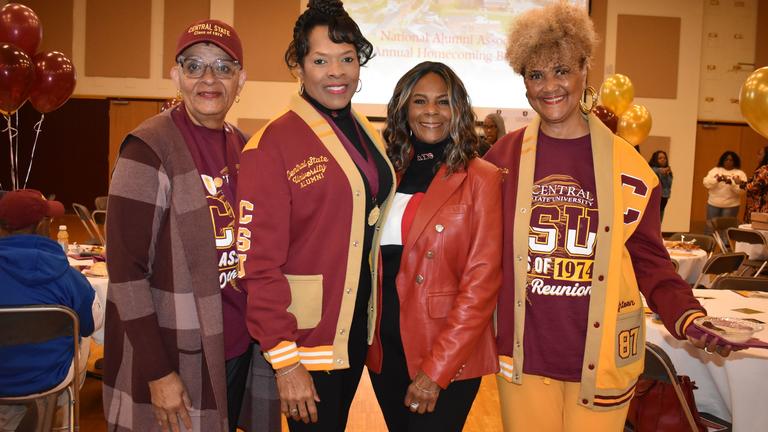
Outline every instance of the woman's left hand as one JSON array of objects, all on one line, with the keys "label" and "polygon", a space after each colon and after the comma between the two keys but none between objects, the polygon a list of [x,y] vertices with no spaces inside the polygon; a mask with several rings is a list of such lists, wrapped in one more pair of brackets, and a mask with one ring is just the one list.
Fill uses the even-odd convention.
[{"label": "woman's left hand", "polygon": [[697,339],[687,335],[689,342],[698,348],[703,349],[706,353],[711,354],[716,353],[723,357],[728,357],[731,352],[737,350],[729,344],[722,345],[718,345],[718,338],[707,334],[702,334],[700,338]]},{"label": "woman's left hand", "polygon": [[433,412],[441,389],[439,385],[430,379],[427,375],[420,371],[409,386],[405,397],[404,404],[413,412],[417,412],[420,414],[427,412]]}]

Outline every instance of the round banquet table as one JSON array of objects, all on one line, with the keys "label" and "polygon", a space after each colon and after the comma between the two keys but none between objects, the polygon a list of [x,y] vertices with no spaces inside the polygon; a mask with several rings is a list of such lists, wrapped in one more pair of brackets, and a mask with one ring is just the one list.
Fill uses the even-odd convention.
[{"label": "round banquet table", "polygon": [[678,262],[679,266],[677,271],[680,276],[690,284],[692,284],[696,282],[703,269],[708,257],[706,251],[699,249],[688,250],[675,248],[667,248],[670,257]]},{"label": "round banquet table", "polygon": [[[698,388],[694,393],[698,409],[732,422],[734,432],[749,432],[764,429],[768,423],[768,411],[766,403],[768,399],[768,349],[752,348],[732,353],[727,359],[716,355],[708,354],[685,341],[678,340],[669,334],[662,324],[648,317],[646,321],[647,340],[663,348],[674,364],[678,374],[690,376]],[[693,293],[711,316],[745,318],[752,318],[768,323],[768,294],[760,292],[749,297],[727,290],[695,289]],[[755,336],[764,341],[768,341],[768,325]]]}]

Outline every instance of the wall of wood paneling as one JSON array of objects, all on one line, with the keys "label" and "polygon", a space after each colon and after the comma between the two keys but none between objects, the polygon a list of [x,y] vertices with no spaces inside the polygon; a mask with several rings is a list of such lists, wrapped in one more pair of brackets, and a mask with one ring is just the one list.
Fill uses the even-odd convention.
[{"label": "wall of wood paneling", "polygon": [[[727,150],[735,151],[741,157],[741,168],[750,178],[759,163],[757,151],[768,144],[768,140],[754,132],[749,126],[734,124],[723,124],[699,123],[697,129],[697,134],[694,173],[694,182],[692,190],[692,205],[690,214],[691,222],[691,230],[703,231],[706,225],[706,207],[708,196],[707,190],[702,184],[702,180],[709,170],[717,165],[720,156]],[[742,207],[738,218],[743,219],[744,203],[742,198]]]},{"label": "wall of wood paneling", "polygon": [[616,50],[616,73],[620,73],[631,77],[636,97],[659,98],[673,99],[677,98],[677,84],[680,41],[681,18],[677,17],[633,15],[617,15],[617,26],[616,45],[621,48]]},{"label": "wall of wood paneling", "polygon": [[[108,187],[107,178],[107,143],[109,131],[108,102],[103,99],[84,99],[72,98],[53,114],[46,114],[36,146],[29,181],[27,187],[41,190],[45,195],[54,194],[71,213],[71,202],[78,202],[92,208],[96,196],[106,195]],[[19,163],[22,180],[27,171],[35,137],[33,126],[42,116],[26,103],[18,112],[18,130],[20,142],[19,153]],[[10,165],[6,135],[5,139],[0,138],[0,169],[0,180],[3,189],[10,189]]]},{"label": "wall of wood paneling", "polygon": [[210,0],[165,0],[165,8],[163,16],[163,57],[162,77],[167,79],[170,78],[170,69],[175,64],[176,44],[181,33],[188,27],[190,23],[200,20],[210,18]]},{"label": "wall of wood paneling", "polygon": [[85,65],[84,74],[88,76],[101,77],[134,78],[150,78],[150,57],[152,0],[101,0],[86,2]]},{"label": "wall of wood paneling", "polygon": [[296,80],[289,72],[283,60],[285,51],[292,38],[293,27],[300,13],[295,1],[270,2],[247,0],[234,0],[235,17],[234,26],[238,31],[243,42],[244,50],[244,63],[249,66],[247,80],[252,81],[296,82]]}]

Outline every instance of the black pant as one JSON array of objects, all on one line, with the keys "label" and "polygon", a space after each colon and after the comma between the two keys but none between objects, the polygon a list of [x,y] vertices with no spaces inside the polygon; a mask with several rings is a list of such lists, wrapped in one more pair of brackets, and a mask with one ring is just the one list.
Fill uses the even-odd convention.
[{"label": "black pant", "polygon": [[408,372],[405,358],[401,344],[398,346],[384,346],[384,354],[381,374],[369,373],[376,396],[383,413],[389,431],[407,432],[438,431],[442,432],[461,431],[479,389],[481,378],[476,378],[452,382],[445,391],[441,389],[434,412],[421,414],[412,413],[404,403],[407,389],[411,382]]},{"label": "black pant", "polygon": [[358,302],[352,324],[348,346],[349,368],[329,371],[310,371],[318,395],[321,401],[316,404],[318,415],[318,422],[305,424],[302,420],[296,421],[288,416],[288,425],[291,432],[345,432],[349,410],[358,386],[361,377],[367,351],[367,315],[365,311],[367,296]]},{"label": "black pant", "polygon": [[669,199],[668,197],[661,197],[660,202],[660,217],[662,221],[664,216],[665,208]]},{"label": "black pant", "polygon": [[252,357],[252,345],[249,345],[247,351],[243,354],[226,361],[225,366],[226,370],[227,390],[227,408],[230,432],[235,432],[237,428],[240,413],[243,401],[244,394]]}]

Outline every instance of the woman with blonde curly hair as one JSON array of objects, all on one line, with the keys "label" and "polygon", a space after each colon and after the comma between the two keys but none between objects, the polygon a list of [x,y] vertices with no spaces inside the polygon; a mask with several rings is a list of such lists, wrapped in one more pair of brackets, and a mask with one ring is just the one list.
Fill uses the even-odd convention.
[{"label": "woman with blonde curly hair", "polygon": [[590,110],[594,100],[583,102],[594,89],[585,89],[587,73],[597,37],[585,10],[561,1],[521,15],[510,30],[507,58],[513,69],[523,77],[529,103],[538,114],[526,128],[510,133],[496,143],[485,158],[509,172],[503,188],[504,235],[503,275],[497,312],[497,339],[501,370],[498,379],[505,431],[621,431],[638,376],[642,372],[644,353],[644,313],[640,292],[676,339],[689,339],[697,346],[726,357],[732,348],[716,338],[694,338],[693,320],[706,314],[686,283],[675,272],[660,237],[659,180],[634,148],[609,130]]},{"label": "woman with blonde curly hair", "polygon": [[475,117],[465,88],[454,72],[443,63],[423,62],[409,71],[399,80],[388,106],[388,120],[384,134],[389,156],[400,180],[392,206],[385,219],[381,240],[382,264],[382,314],[379,329],[367,356],[371,380],[389,430],[396,431],[461,431],[479,387],[482,375],[496,373],[498,365],[491,320],[501,279],[501,173],[491,164],[476,157],[477,138],[474,127]]}]

